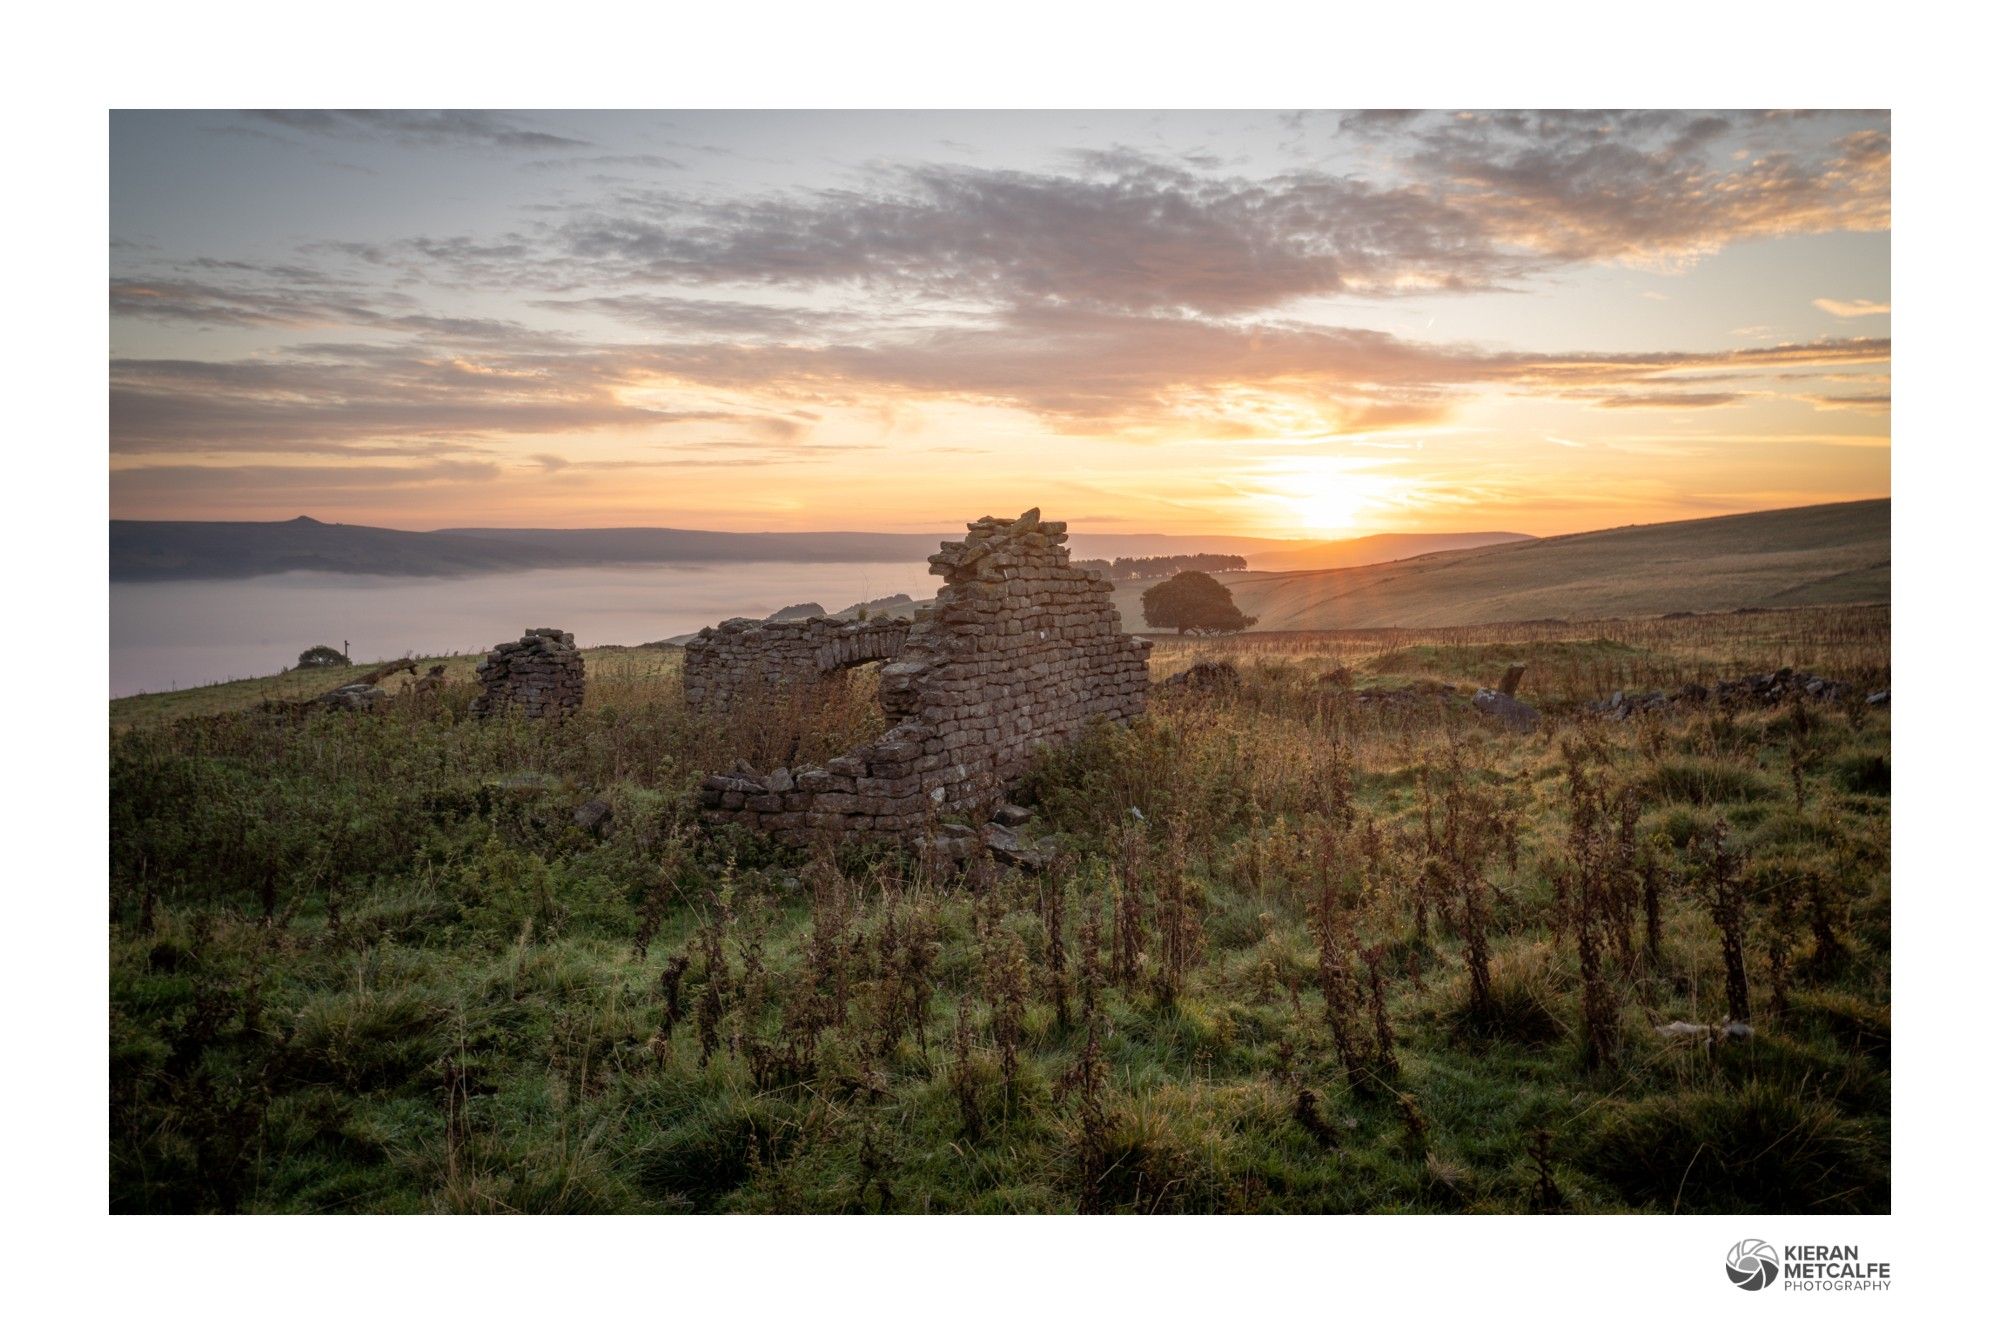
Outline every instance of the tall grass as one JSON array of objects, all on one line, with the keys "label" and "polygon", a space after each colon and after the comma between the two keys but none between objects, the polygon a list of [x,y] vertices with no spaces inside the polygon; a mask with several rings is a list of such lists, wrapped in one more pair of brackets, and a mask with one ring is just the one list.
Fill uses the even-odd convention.
[{"label": "tall grass", "polygon": [[[1561,697],[1796,665],[1866,685],[1886,677],[1886,621],[1866,608],[1611,624],[1580,640],[1574,626],[1211,641],[1156,649],[1156,667],[1221,655],[1244,673],[1235,693],[1161,702],[1148,718],[1042,753],[1020,793],[1061,846],[1054,868],[1025,876],[980,860],[960,873],[883,848],[796,852],[699,826],[690,789],[710,768],[818,761],[868,736],[882,721],[865,674],[710,717],[686,711],[668,654],[593,654],[589,703],[566,722],[469,721],[467,684],[372,717],[229,712],[136,722],[112,735],[110,1204],[115,1210],[682,1211],[1880,1210],[1887,1207],[1888,927],[1886,709],[1726,714],[1691,707],[1649,723],[1607,723]],[[1525,657],[1550,721],[1526,737],[1487,724],[1457,695],[1408,687],[1489,680],[1489,663]],[[1750,1039],[1654,1032],[1747,1017]],[[608,825],[578,827],[576,806],[598,797],[614,806]]]}]

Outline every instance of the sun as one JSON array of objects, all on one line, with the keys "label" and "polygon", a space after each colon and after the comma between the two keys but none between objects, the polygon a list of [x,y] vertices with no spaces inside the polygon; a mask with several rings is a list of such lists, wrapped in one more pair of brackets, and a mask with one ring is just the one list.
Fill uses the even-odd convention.
[{"label": "sun", "polygon": [[1324,537],[1356,533],[1364,522],[1364,514],[1391,498],[1398,483],[1380,474],[1357,471],[1355,466],[1322,460],[1292,463],[1271,471],[1264,481],[1262,494],[1273,509],[1273,523]]},{"label": "sun", "polygon": [[1340,476],[1330,476],[1313,483],[1304,490],[1289,498],[1300,525],[1315,532],[1326,533],[1351,531],[1365,497],[1353,482]]}]

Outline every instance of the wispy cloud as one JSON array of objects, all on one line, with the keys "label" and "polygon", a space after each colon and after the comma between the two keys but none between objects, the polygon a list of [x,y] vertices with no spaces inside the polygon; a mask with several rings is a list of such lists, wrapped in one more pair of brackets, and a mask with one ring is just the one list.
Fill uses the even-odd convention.
[{"label": "wispy cloud", "polygon": [[1690,392],[1656,391],[1652,392],[1613,392],[1580,395],[1573,398],[1587,399],[1599,408],[1675,410],[1716,408],[1736,404],[1747,398],[1741,392]]},{"label": "wispy cloud", "polygon": [[354,139],[369,139],[425,146],[484,146],[519,150],[577,148],[590,146],[586,141],[536,129],[514,116],[479,110],[344,110],[288,109],[247,111],[245,115],[257,121],[307,133]]},{"label": "wispy cloud", "polygon": [[1071,153],[1071,171],[1010,170],[949,163],[877,166],[852,185],[737,197],[668,189],[613,188],[498,244],[469,237],[421,238],[355,250],[370,260],[478,281],[757,286],[848,289],[999,306],[1057,303],[1114,311],[1227,316],[1277,309],[1307,297],[1489,290],[1573,264],[1615,261],[1667,266],[1747,238],[1887,228],[1890,149],[1885,117],[1861,117],[1862,127],[1835,140],[1780,144],[1742,159],[1719,148],[1772,132],[1761,117],[1645,113],[1619,116],[1474,114],[1394,121],[1395,171],[1375,178],[1305,169],[1258,177],[1219,174],[1220,160],[1117,148]]},{"label": "wispy cloud", "polygon": [[1819,298],[1812,301],[1815,307],[1836,317],[1845,319],[1872,316],[1888,316],[1892,308],[1889,303],[1866,300],[1840,300],[1829,298]]},{"label": "wispy cloud", "polygon": [[[123,453],[197,446],[215,450],[660,428],[698,422],[774,443],[794,442],[809,425],[783,411],[830,401],[856,405],[901,397],[992,404],[1027,411],[1062,431],[1123,437],[1335,435],[1434,424],[1448,417],[1475,390],[1489,387],[1617,409],[1715,408],[1741,400],[1745,380],[1780,372],[1816,373],[1888,361],[1886,339],[1831,340],[1709,352],[1535,354],[1407,340],[1382,332],[1274,321],[1261,323],[1045,308],[1019,309],[992,321],[820,342],[715,336],[740,311],[752,328],[783,329],[784,318],[701,303],[655,309],[679,334],[646,345],[593,342],[494,325],[363,310],[363,326],[402,333],[393,343],[329,340],[250,358],[220,361],[121,358],[112,363],[113,449]],[[767,403],[767,413],[661,404],[677,395],[718,391]]]},{"label": "wispy cloud", "polygon": [[1828,394],[1813,394],[1805,398],[1817,408],[1829,410],[1841,410],[1868,413],[1887,413],[1891,406],[1891,395],[1885,393]]}]

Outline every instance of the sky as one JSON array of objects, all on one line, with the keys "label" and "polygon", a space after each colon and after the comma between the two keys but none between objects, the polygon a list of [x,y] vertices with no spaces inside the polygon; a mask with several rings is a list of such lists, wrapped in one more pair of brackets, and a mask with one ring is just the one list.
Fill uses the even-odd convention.
[{"label": "sky", "polygon": [[664,525],[731,530],[931,530],[1035,506],[1083,531],[1311,537],[1482,530],[1543,534],[1889,495],[1890,127],[1887,112],[567,112],[560,111],[114,112],[110,126],[110,492],[114,518],[317,519],[399,527]]}]

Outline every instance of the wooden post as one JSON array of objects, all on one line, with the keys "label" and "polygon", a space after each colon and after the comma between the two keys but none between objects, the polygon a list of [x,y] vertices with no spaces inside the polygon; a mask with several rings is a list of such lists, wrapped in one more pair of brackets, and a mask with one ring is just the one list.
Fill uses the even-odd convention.
[{"label": "wooden post", "polygon": [[1509,697],[1514,696],[1519,683],[1525,672],[1525,664],[1512,664],[1508,669],[1499,686],[1499,692]]}]

